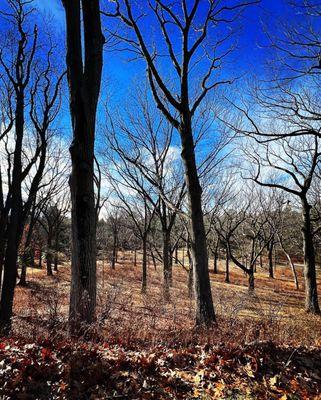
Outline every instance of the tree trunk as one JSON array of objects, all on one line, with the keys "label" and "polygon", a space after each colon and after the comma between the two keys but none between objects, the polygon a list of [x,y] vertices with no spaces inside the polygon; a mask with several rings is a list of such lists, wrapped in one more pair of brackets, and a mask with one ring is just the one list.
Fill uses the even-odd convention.
[{"label": "tree trunk", "polygon": [[299,286],[297,274],[296,269],[291,257],[290,256],[285,250],[284,252],[288,260],[293,276],[295,286],[296,290],[299,290]]},{"label": "tree trunk", "polygon": [[53,276],[52,267],[52,243],[51,234],[49,234],[48,237],[47,244],[46,261],[47,272],[47,276]]},{"label": "tree trunk", "polygon": [[282,241],[282,239],[279,240],[281,248],[286,256],[290,266],[293,276],[295,286],[296,290],[299,290],[299,286],[297,274],[295,266],[290,255],[286,250]]},{"label": "tree trunk", "polygon": [[228,248],[226,245],[226,262],[225,277],[225,281],[226,283],[230,283],[229,270],[229,262],[230,260]]},{"label": "tree trunk", "polygon": [[54,271],[57,272],[58,272],[59,256],[58,257],[59,249],[59,236],[56,232],[55,239],[55,248],[54,265]]},{"label": "tree trunk", "polygon": [[[215,315],[213,303],[209,276],[207,247],[202,206],[202,189],[200,185],[197,169],[195,157],[194,143],[191,122],[190,113],[187,108],[181,118],[180,134],[182,143],[182,151],[181,153],[184,165],[185,173],[185,178],[188,196],[189,208],[189,215],[191,223],[190,230],[192,255],[193,259],[194,280],[196,307],[196,325],[211,325],[215,320]],[[188,90],[188,88],[184,88],[183,92]]]},{"label": "tree trunk", "polygon": [[69,317],[71,333],[80,333],[79,329],[82,323],[91,323],[95,320],[96,294],[96,217],[94,186],[94,154],[95,132],[97,105],[100,91],[103,57],[103,47],[104,39],[102,33],[99,0],[82,1],[82,9],[79,0],[68,1],[63,0],[66,15],[67,37],[67,63],[70,98],[70,105],[73,133],[73,141],[70,149],[72,164],[72,171],[70,180],[72,211],[72,270]]},{"label": "tree trunk", "polygon": [[144,237],[142,243],[142,248],[143,246],[142,252],[143,250],[142,259],[142,282],[141,291],[144,295],[147,291],[147,239],[148,238]]},{"label": "tree trunk", "polygon": [[[0,293],[1,291],[2,281],[3,265],[5,252],[6,242],[6,233],[7,221],[7,217],[1,216],[0,221]],[[1,170],[0,172],[1,174]]]},{"label": "tree trunk", "polygon": [[27,267],[30,260],[30,258],[28,254],[28,249],[25,249],[25,250],[21,258],[21,270],[20,279],[18,285],[24,287],[28,286],[27,285],[26,277],[27,275]]},{"label": "tree trunk", "polygon": [[151,251],[152,262],[153,262],[155,272],[157,269],[157,264],[155,256],[153,251]]},{"label": "tree trunk", "polygon": [[165,231],[163,231],[163,255],[162,253],[163,259],[163,292],[164,300],[167,301],[170,299],[170,267],[171,269],[170,260],[170,238],[168,233],[165,229]]},{"label": "tree trunk", "polygon": [[315,255],[315,251],[312,232],[311,219],[310,213],[311,207],[308,203],[306,199],[302,199],[302,215],[303,225],[302,230],[304,249],[304,265],[305,287],[305,307],[306,311],[315,314],[319,314],[320,310],[318,300],[317,287],[316,274]]},{"label": "tree trunk", "polygon": [[175,247],[175,263],[177,266],[178,262],[178,242]]},{"label": "tree trunk", "polygon": [[135,248],[134,253],[134,265],[136,268],[137,264],[137,251]]},{"label": "tree trunk", "polygon": [[213,264],[213,270],[214,274],[217,274],[218,272],[218,252],[219,251],[215,250],[213,255],[214,259]]},{"label": "tree trunk", "polygon": [[10,219],[7,230],[7,243],[5,255],[3,283],[2,285],[0,311],[0,330],[6,334],[11,330],[11,324],[13,301],[17,275],[17,270],[18,248],[21,234],[22,218],[22,194],[21,189],[22,153],[22,149],[24,129],[24,92],[21,88],[16,94],[15,126],[16,136],[14,156],[13,164],[12,181],[11,208]]},{"label": "tree trunk", "polygon": [[42,247],[40,247],[39,250],[39,255],[38,268],[41,269],[42,269]]},{"label": "tree trunk", "polygon": [[189,247],[187,249],[187,253],[189,262],[189,266],[188,281],[188,293],[189,299],[193,299],[194,295],[193,285],[194,286],[193,280],[194,282],[193,275],[193,261]]},{"label": "tree trunk", "polygon": [[254,273],[254,266],[252,265],[251,264],[248,270],[248,289],[250,293],[253,293],[255,288],[255,283],[254,285],[255,280]]},{"label": "tree trunk", "polygon": [[274,268],[273,257],[274,243],[272,239],[268,244],[268,262],[269,278],[275,279],[274,278]]},{"label": "tree trunk", "polygon": [[114,269],[115,269],[117,248],[117,237],[115,233],[113,236],[113,242],[112,259],[111,268]]}]

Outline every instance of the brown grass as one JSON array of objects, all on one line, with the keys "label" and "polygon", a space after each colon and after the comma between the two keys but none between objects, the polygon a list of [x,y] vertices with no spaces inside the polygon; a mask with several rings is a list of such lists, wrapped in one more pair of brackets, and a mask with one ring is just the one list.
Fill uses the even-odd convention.
[{"label": "brown grass", "polygon": [[[218,323],[213,329],[201,332],[194,329],[193,311],[193,302],[188,298],[187,281],[187,272],[179,265],[173,267],[173,286],[171,290],[171,302],[165,303],[162,297],[162,269],[160,264],[155,270],[151,262],[148,271],[148,292],[145,296],[140,293],[141,273],[140,266],[134,267],[132,254],[126,253],[120,256],[115,271],[105,262],[98,262],[98,306],[97,323],[93,329],[94,336],[100,340],[127,345],[153,345],[160,343],[185,345],[191,342],[212,343],[228,343],[237,345],[257,341],[272,341],[277,344],[316,346],[321,346],[321,329],[320,318],[304,313],[304,295],[302,267],[298,267],[300,290],[295,291],[291,273],[287,266],[277,266],[275,279],[269,279],[266,270],[257,272],[255,283],[256,287],[254,295],[249,295],[247,288],[247,278],[239,269],[231,265],[230,284],[224,283],[224,261],[220,261],[218,274],[210,273],[213,295]],[[66,333],[70,278],[69,263],[59,267],[59,273],[53,277],[47,277],[44,270],[28,270],[29,287],[25,288],[18,287],[16,291],[14,329],[15,333],[33,336],[46,334],[61,335]]]}]

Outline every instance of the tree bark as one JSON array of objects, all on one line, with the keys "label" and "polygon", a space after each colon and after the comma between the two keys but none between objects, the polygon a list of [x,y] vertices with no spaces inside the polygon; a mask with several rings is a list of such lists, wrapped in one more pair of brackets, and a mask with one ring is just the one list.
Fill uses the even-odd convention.
[{"label": "tree bark", "polygon": [[250,293],[253,293],[255,288],[255,282],[254,271],[254,267],[255,266],[251,265],[248,270],[248,289]]},{"label": "tree bark", "polygon": [[[208,256],[203,214],[202,205],[202,189],[200,185],[197,169],[195,157],[194,143],[189,110],[185,110],[181,118],[180,133],[182,145],[182,150],[181,154],[184,165],[185,173],[185,178],[188,196],[189,206],[189,215],[191,223],[190,230],[191,247],[193,260],[195,296],[196,304],[196,325],[211,325],[215,320],[215,315],[211,291],[208,264]],[[186,87],[183,92],[188,90]]]},{"label": "tree bark", "polygon": [[22,151],[24,128],[24,91],[22,88],[16,91],[15,129],[16,133],[16,139],[13,164],[12,182],[11,207],[10,219],[8,224],[7,233],[7,242],[4,265],[4,272],[1,296],[0,313],[0,325],[3,333],[8,333],[11,328],[11,322],[14,292],[16,284],[17,270],[18,248],[21,234],[22,208],[21,178],[22,166]]},{"label": "tree bark", "polygon": [[305,288],[305,307],[306,311],[315,314],[319,314],[320,310],[318,301],[317,286],[316,275],[315,254],[315,250],[314,246],[312,229],[310,212],[311,208],[306,199],[301,199],[302,207],[302,218],[303,222],[302,231],[304,250],[304,266]]},{"label": "tree bark", "polygon": [[[71,334],[78,333],[82,323],[91,323],[95,320],[96,297],[96,214],[94,190],[94,154],[95,132],[97,105],[100,91],[103,57],[103,47],[104,39],[102,35],[99,0],[82,0],[82,17],[81,12],[80,0],[63,0],[66,15],[67,35],[67,64],[73,134],[73,141],[70,149],[72,164],[72,171],[70,181],[72,209],[72,272],[69,317]],[[84,33],[82,36],[82,20]],[[85,42],[82,46],[82,37]],[[84,63],[82,55],[84,51]]]}]

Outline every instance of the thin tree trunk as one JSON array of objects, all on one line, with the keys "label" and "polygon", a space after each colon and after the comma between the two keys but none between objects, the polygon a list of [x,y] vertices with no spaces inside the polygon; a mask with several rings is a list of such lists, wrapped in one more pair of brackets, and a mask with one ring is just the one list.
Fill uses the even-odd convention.
[{"label": "thin tree trunk", "polygon": [[42,269],[42,247],[40,247],[39,250],[39,255],[38,268],[41,269]]},{"label": "thin tree trunk", "polygon": [[113,242],[112,259],[111,268],[114,269],[115,269],[116,260],[117,248],[117,238],[115,233],[114,232],[113,238]]},{"label": "thin tree trunk", "polygon": [[157,269],[157,265],[155,256],[153,251],[151,251],[152,262],[153,262],[155,272]]},{"label": "thin tree trunk", "polygon": [[268,264],[269,278],[275,279],[274,278],[274,270],[273,255],[274,245],[273,238],[268,245]]},{"label": "thin tree trunk", "polygon": [[315,251],[312,232],[311,219],[310,213],[311,207],[306,200],[307,199],[302,199],[302,212],[303,226],[302,230],[304,249],[304,265],[305,287],[305,307],[306,311],[315,314],[319,314],[320,310],[318,300],[317,287],[316,274],[315,255]]},{"label": "thin tree trunk", "polygon": [[187,252],[189,263],[188,283],[188,293],[189,299],[193,299],[194,295],[194,287],[193,289],[194,284],[193,271],[193,261],[189,247],[187,247]]},{"label": "thin tree trunk", "polygon": [[165,231],[163,231],[163,280],[163,295],[166,302],[170,299],[170,267],[171,269],[170,262],[170,238],[168,233],[165,229]]},{"label": "thin tree trunk", "polygon": [[226,247],[226,260],[225,277],[225,281],[226,283],[230,283],[229,270],[229,263],[230,259],[229,258],[229,253],[227,245]]},{"label": "thin tree trunk", "polygon": [[147,291],[147,239],[148,238],[144,237],[142,243],[142,253],[143,251],[142,258],[142,282],[141,291],[144,295]]},{"label": "thin tree trunk", "polygon": [[299,286],[297,274],[296,269],[291,257],[290,256],[288,252],[284,249],[283,248],[284,253],[286,256],[288,260],[293,276],[295,286],[296,290],[299,290]]},{"label": "thin tree trunk", "polygon": [[47,272],[47,276],[53,276],[52,265],[52,243],[51,234],[48,234],[47,244],[46,261]]},{"label": "thin tree trunk", "polygon": [[54,265],[54,271],[57,272],[58,272],[59,256],[58,257],[59,249],[59,236],[57,232],[56,231],[55,240],[55,248]]}]

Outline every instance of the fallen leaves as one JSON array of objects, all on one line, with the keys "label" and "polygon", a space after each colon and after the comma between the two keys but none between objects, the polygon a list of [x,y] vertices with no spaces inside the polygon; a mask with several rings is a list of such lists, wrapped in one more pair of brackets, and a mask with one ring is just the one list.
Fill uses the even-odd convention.
[{"label": "fallen leaves", "polygon": [[[314,350],[298,349],[293,354],[293,349],[264,343],[246,347],[207,346],[193,345],[173,348],[159,345],[152,348],[127,348],[116,345],[85,343],[66,341],[56,342],[48,340],[40,340],[33,343],[22,343],[9,339],[0,342],[0,398],[17,399],[106,399],[111,398],[134,399],[262,399],[275,399],[290,400],[319,398],[321,391],[321,381],[317,367],[321,361],[321,351]],[[291,363],[287,362],[291,355]]]}]

